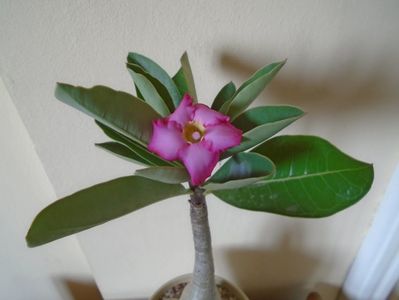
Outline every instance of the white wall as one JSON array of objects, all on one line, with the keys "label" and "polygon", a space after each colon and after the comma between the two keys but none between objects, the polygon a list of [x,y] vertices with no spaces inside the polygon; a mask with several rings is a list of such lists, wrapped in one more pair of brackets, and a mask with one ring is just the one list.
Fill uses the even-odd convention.
[{"label": "white wall", "polygon": [[[322,135],[353,156],[374,163],[376,178],[372,190],[364,200],[352,208],[333,217],[320,220],[299,220],[259,213],[240,211],[213,198],[209,199],[210,215],[214,241],[217,273],[239,283],[254,299],[299,299],[309,288],[319,290],[326,299],[333,299],[364,236],[399,156],[399,141],[397,137],[399,104],[398,75],[399,44],[397,11],[399,7],[398,1],[152,1],[21,1],[2,0],[0,16],[0,57],[0,71],[27,128],[58,197],[103,180],[132,173],[135,166],[114,158],[94,147],[92,143],[106,140],[90,119],[54,100],[53,92],[56,81],[85,85],[103,84],[127,91],[133,91],[131,80],[124,67],[127,51],[137,51],[152,57],[172,73],[177,69],[179,56],[185,49],[189,53],[199,96],[204,103],[209,103],[222,85],[232,79],[238,84],[264,64],[287,57],[289,61],[281,73],[256,104],[283,103],[302,106],[309,114],[285,132]],[[79,239],[103,294],[108,298],[146,296],[169,277],[190,271],[192,263],[191,240],[186,200],[177,198],[153,206],[81,234]]]},{"label": "white wall", "polygon": [[0,104],[1,108],[0,127],[1,154],[0,167],[0,189],[1,193],[0,226],[0,299],[24,300],[28,299],[39,300],[75,299],[71,290],[86,285],[92,281],[91,272],[78,244],[74,237],[41,248],[29,249],[25,242],[25,235],[34,216],[55,197],[54,191],[45,173],[26,130],[0,78]]}]

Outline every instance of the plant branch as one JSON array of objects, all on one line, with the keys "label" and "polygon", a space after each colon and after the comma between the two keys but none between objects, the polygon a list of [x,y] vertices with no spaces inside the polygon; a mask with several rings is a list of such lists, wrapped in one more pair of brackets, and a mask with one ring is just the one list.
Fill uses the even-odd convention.
[{"label": "plant branch", "polygon": [[189,201],[190,203],[190,212],[194,242],[195,254],[195,262],[192,280],[185,289],[181,298],[183,300],[216,300],[220,299],[216,287],[214,273],[214,269],[210,230],[208,220],[207,206],[203,189],[195,187]]}]

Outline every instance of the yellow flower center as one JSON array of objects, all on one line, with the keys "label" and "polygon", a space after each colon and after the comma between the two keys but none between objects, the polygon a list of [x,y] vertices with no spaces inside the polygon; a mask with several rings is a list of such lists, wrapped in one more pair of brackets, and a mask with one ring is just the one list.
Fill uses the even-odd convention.
[{"label": "yellow flower center", "polygon": [[202,124],[194,121],[186,124],[183,129],[183,137],[187,142],[192,143],[197,143],[201,141],[205,133],[205,129]]}]

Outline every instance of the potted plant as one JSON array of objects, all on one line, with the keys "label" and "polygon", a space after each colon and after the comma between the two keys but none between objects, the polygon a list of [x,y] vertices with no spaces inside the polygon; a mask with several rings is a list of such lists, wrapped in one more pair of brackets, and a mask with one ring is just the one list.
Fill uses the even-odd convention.
[{"label": "potted plant", "polygon": [[[370,189],[373,179],[373,166],[357,160],[345,154],[324,139],[313,136],[272,136],[305,114],[301,109],[291,106],[263,106],[247,109],[250,105],[284,65],[285,61],[270,64],[260,69],[237,89],[232,82],[225,85],[216,96],[211,107],[198,103],[191,69],[186,52],[181,59],[181,69],[172,77],[151,59],[137,53],[129,53],[126,66],[134,82],[136,96],[102,86],[87,88],[58,83],[55,92],[56,98],[94,118],[96,123],[111,141],[95,145],[109,152],[145,167],[136,171],[135,175],[123,177],[95,185],[54,202],[40,212],[33,221],[26,238],[29,247],[34,247],[85,230],[165,199],[179,195],[188,195],[195,251],[195,261],[193,275],[175,284],[181,287],[177,297],[184,300],[213,300],[222,299],[215,280],[210,233],[205,196],[212,192],[217,198],[239,208],[303,218],[318,218],[331,215],[352,205],[362,198]],[[236,290],[235,299],[248,299],[231,284],[230,291]],[[157,300],[163,297],[161,291],[152,298]],[[217,163],[222,162],[221,167],[215,170]]]}]

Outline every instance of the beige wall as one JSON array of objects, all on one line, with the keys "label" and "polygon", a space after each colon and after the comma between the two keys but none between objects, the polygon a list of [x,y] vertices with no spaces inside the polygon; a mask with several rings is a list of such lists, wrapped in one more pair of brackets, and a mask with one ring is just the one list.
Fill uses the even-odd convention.
[{"label": "beige wall", "polygon": [[28,299],[37,300],[41,299],[62,300],[75,299],[71,296],[78,289],[92,285],[93,280],[88,265],[75,237],[71,237],[59,243],[38,249],[29,249],[24,239],[32,219],[42,207],[50,203],[55,197],[54,191],[45,173],[26,130],[0,77],[0,105],[1,109],[0,126],[1,153],[0,168],[0,201],[1,205],[0,214],[0,299],[24,300]]},{"label": "beige wall", "polygon": [[[375,164],[376,180],[372,190],[364,200],[352,208],[333,217],[320,220],[299,220],[265,214],[237,210],[211,197],[209,202],[215,252],[217,273],[239,283],[255,299],[299,299],[310,289],[317,289],[328,299],[333,299],[365,234],[399,156],[398,126],[399,96],[398,78],[399,42],[397,13],[399,5],[396,1],[101,1],[2,1],[0,15],[0,71],[26,126],[45,169],[59,197],[86,186],[111,178],[132,173],[135,167],[108,155],[95,148],[92,143],[106,140],[90,119],[53,99],[54,82],[61,81],[84,85],[104,84],[127,91],[133,91],[130,78],[123,66],[127,51],[137,51],[152,57],[172,73],[177,69],[179,56],[185,49],[189,53],[200,99],[208,104],[222,85],[232,79],[238,84],[264,64],[287,57],[289,62],[256,104],[291,104],[303,107],[309,114],[285,132],[322,135],[353,156]],[[192,271],[191,239],[185,198],[176,198],[150,207],[79,235],[79,241],[91,265],[100,288],[106,298],[138,297],[148,295],[159,285],[173,276]]]}]

